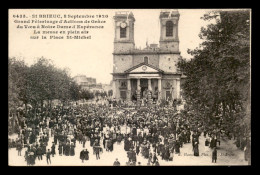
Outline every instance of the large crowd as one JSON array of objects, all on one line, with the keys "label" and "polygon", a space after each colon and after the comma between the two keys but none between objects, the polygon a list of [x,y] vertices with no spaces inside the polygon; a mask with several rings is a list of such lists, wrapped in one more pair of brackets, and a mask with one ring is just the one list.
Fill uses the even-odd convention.
[{"label": "large crowd", "polygon": [[[217,145],[220,145],[220,137],[223,133],[219,126],[207,127],[200,121],[190,115],[179,113],[170,107],[165,107],[155,106],[142,109],[121,108],[118,104],[115,108],[108,105],[89,104],[87,105],[79,105],[66,107],[56,106],[51,109],[45,108],[35,110],[33,109],[19,111],[18,138],[14,140],[9,139],[9,148],[16,148],[18,151],[18,156],[21,156],[21,150],[25,148],[25,160],[28,165],[35,165],[35,159],[43,160],[43,156],[46,156],[47,163],[51,165],[51,157],[64,155],[67,156],[78,156],[83,162],[89,160],[89,153],[93,151],[96,159],[100,159],[100,153],[104,151],[114,152],[114,144],[123,144],[128,161],[125,165],[133,166],[138,164],[137,155],[141,154],[141,156],[148,160],[148,165],[160,165],[158,157],[159,155],[163,161],[173,161],[174,154],[180,154],[183,145],[191,142],[194,156],[199,156],[199,137],[202,136],[206,137],[205,146],[209,147],[213,152],[212,161],[216,162],[217,156]],[[80,153],[80,155],[75,155],[75,151],[76,143],[82,144],[84,149]],[[53,137],[53,142],[49,150],[47,149],[50,137]],[[85,149],[85,144],[89,144],[94,150],[89,150]],[[117,159],[113,165],[117,166],[121,164]],[[58,152],[54,151],[58,146]]]}]

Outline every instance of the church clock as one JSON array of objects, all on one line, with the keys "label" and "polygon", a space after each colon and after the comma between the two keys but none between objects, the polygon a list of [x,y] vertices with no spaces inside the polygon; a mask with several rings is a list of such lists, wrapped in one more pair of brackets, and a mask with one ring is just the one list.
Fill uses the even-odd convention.
[{"label": "church clock", "polygon": [[127,24],[124,22],[122,22],[120,26],[121,28],[125,28]]}]

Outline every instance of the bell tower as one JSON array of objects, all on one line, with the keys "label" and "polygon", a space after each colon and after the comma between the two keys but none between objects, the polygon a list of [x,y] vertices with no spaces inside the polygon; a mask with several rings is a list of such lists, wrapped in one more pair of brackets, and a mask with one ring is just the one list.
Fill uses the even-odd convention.
[{"label": "bell tower", "polygon": [[128,52],[131,50],[133,50],[135,45],[134,40],[134,24],[135,20],[134,16],[132,12],[124,11],[116,12],[116,13],[114,17],[115,35],[114,42],[114,53],[121,53]]},{"label": "bell tower", "polygon": [[172,11],[163,11],[161,12],[159,17],[160,21],[160,39],[159,44],[160,42],[160,48],[165,51],[179,52],[179,46],[178,27],[179,17],[180,15],[178,11],[176,10]]}]

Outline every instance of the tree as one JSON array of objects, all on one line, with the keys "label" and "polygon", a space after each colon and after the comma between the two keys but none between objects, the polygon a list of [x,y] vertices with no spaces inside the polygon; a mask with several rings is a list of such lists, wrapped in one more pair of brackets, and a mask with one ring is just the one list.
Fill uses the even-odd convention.
[{"label": "tree", "polygon": [[42,57],[37,59],[35,63],[29,67],[22,61],[11,58],[8,59],[9,72],[8,76],[9,78],[8,85],[9,83],[8,93],[8,97],[9,109],[15,110],[19,106],[21,102],[27,106],[28,102],[33,106],[35,114],[37,108],[41,107],[42,110],[44,102],[48,102],[49,109],[52,109],[52,100],[56,99],[60,100],[63,104],[69,100],[79,100],[79,95],[80,87],[74,83],[71,77],[70,77],[67,69],[60,69],[56,68],[54,64],[48,59]]},{"label": "tree", "polygon": [[73,80],[71,83],[70,81],[70,86],[69,90],[70,94],[70,99],[75,101],[79,100],[81,95],[79,94],[81,94],[81,90],[79,89],[81,89],[79,85],[77,85]]},{"label": "tree", "polygon": [[87,100],[92,99],[94,98],[94,94],[88,90],[83,89],[81,92],[81,96],[80,94],[81,98],[82,98]]},{"label": "tree", "polygon": [[8,61],[8,99],[9,109],[12,110],[16,109],[19,105],[21,100],[24,101],[26,101],[26,72],[28,68],[25,64],[24,61],[18,60],[14,58],[9,58]]},{"label": "tree", "polygon": [[100,91],[98,90],[96,92],[95,90],[95,95],[97,98],[100,94],[101,95]]},{"label": "tree", "polygon": [[16,124],[20,121],[19,116],[17,112],[17,107],[21,106],[21,101],[27,103],[26,93],[26,72],[28,68],[24,61],[18,60],[14,58],[9,58],[8,61],[8,98],[9,122],[11,130],[10,129],[11,133],[13,133],[17,127]]},{"label": "tree", "polygon": [[[225,129],[236,134],[238,136],[245,136],[250,134],[250,64],[250,16],[249,11],[215,11],[204,15],[203,20],[215,20],[216,24],[211,24],[204,28],[201,29],[200,38],[204,40],[200,47],[194,50],[187,50],[194,57],[189,61],[183,59],[178,63],[178,67],[187,77],[183,85],[183,96],[190,110],[209,125],[211,125],[215,123],[218,116],[220,115],[226,125]],[[238,133],[237,131],[243,131]]]},{"label": "tree", "polygon": [[56,89],[59,76],[57,76],[57,69],[51,62],[51,61],[45,58],[42,57],[38,59],[36,63],[31,66],[30,67],[28,74],[28,82],[29,88],[28,93],[30,93],[30,101],[32,104],[35,112],[38,107],[43,107],[44,100],[45,101],[47,101],[49,105],[48,104],[49,108],[51,108],[52,100],[57,99],[58,97],[57,91]]}]

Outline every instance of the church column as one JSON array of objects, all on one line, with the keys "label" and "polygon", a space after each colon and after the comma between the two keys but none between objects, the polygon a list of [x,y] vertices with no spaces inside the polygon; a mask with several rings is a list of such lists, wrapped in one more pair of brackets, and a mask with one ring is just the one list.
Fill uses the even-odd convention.
[{"label": "church column", "polygon": [[148,90],[151,91],[152,89],[151,84],[151,80],[152,79],[148,78]]},{"label": "church column", "polygon": [[161,100],[161,78],[159,78],[158,81],[158,100]]},{"label": "church column", "polygon": [[176,94],[178,100],[180,97],[180,79],[177,79],[176,86],[176,92],[177,96]]},{"label": "church column", "polygon": [[140,106],[140,94],[141,90],[140,85],[140,79],[137,79],[137,106]]},{"label": "church column", "polygon": [[151,83],[151,78],[148,78],[148,91],[149,89],[148,98],[148,104],[152,104],[152,99],[151,94],[152,90]]},{"label": "church column", "polygon": [[129,100],[130,102],[131,98],[131,79],[127,79],[127,100]]},{"label": "church column", "polygon": [[114,98],[116,98],[116,80],[114,79],[112,83],[113,97]]},{"label": "church column", "polygon": [[177,97],[177,87],[176,89],[177,85],[177,80],[175,79],[173,79],[173,99],[176,99]]}]

